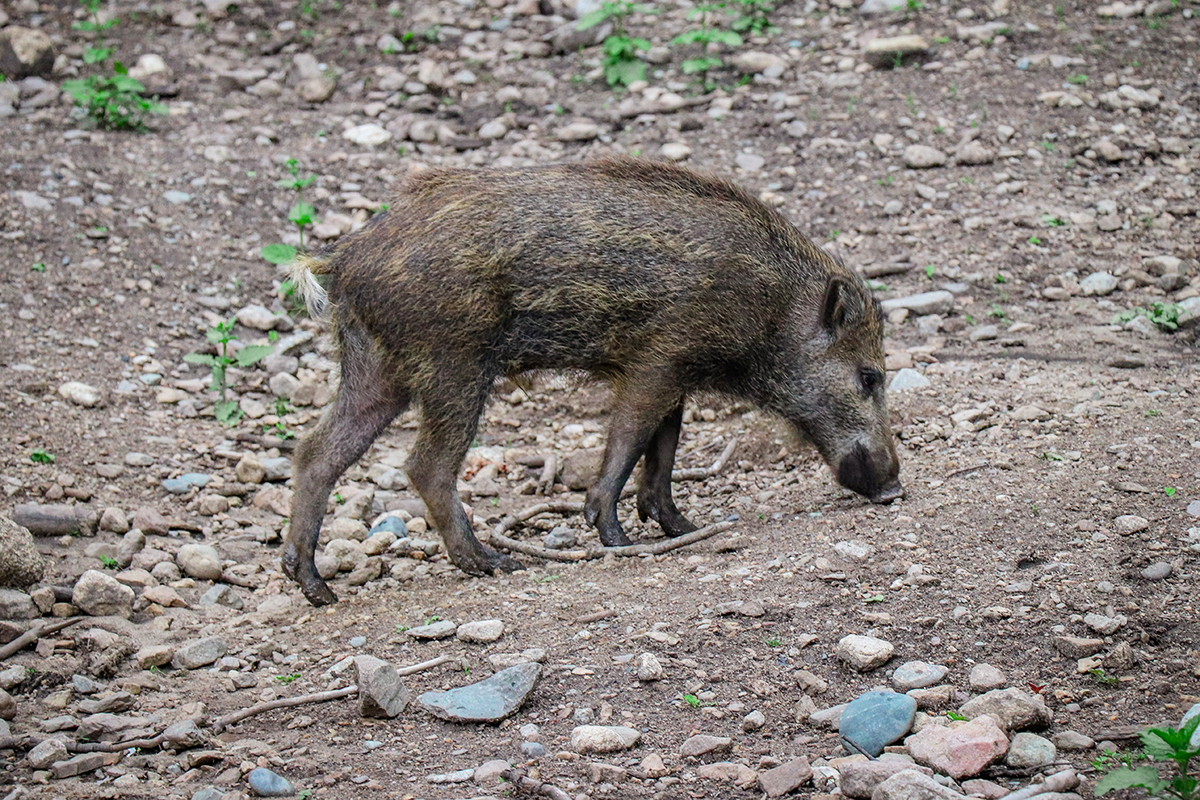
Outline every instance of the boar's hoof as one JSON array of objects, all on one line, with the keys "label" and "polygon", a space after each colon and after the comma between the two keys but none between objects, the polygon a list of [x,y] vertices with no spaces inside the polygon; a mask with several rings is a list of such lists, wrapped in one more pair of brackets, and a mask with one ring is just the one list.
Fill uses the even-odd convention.
[{"label": "boar's hoof", "polygon": [[895,481],[883,487],[869,498],[872,503],[881,504],[888,504],[905,496],[905,490],[899,481]]},{"label": "boar's hoof", "polygon": [[288,544],[281,558],[281,567],[285,575],[297,583],[305,596],[313,606],[318,607],[331,604],[337,602],[337,597],[323,580],[316,574],[315,567],[310,557],[306,563],[300,556],[296,549]]},{"label": "boar's hoof", "polygon": [[649,502],[642,502],[639,498],[638,507],[639,518],[643,522],[652,519],[658,523],[660,527],[667,536],[673,538],[687,534],[697,530],[698,526],[692,523],[675,508],[664,509]]},{"label": "boar's hoof", "polygon": [[481,546],[479,553],[470,553],[458,556],[451,554],[451,560],[460,569],[469,575],[477,577],[494,576],[500,573],[507,573],[524,570],[525,566],[519,561],[511,557]]}]

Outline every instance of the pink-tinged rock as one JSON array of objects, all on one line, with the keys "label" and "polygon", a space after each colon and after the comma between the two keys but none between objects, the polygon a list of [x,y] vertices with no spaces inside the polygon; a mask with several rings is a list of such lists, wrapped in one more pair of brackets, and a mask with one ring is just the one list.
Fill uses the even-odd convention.
[{"label": "pink-tinged rock", "polygon": [[878,786],[894,775],[904,771],[916,771],[932,777],[932,770],[900,758],[883,758],[872,761],[854,762],[845,764],[839,767],[842,795],[855,800],[869,800]]},{"label": "pink-tinged rock", "polygon": [[759,786],[766,794],[770,798],[780,797],[793,791],[811,779],[813,771],[806,757],[800,757],[787,762],[777,767],[763,772],[758,775]]},{"label": "pink-tinged rock", "polygon": [[911,755],[918,763],[950,776],[956,780],[978,774],[986,767],[1004,756],[1008,749],[1009,742],[1002,728],[990,716],[981,716],[964,724],[953,727],[930,726],[909,737],[905,742]]}]

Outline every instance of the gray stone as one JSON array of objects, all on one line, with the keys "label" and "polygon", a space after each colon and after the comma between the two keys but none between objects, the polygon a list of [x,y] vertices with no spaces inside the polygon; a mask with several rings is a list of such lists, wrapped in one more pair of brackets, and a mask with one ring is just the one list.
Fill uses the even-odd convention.
[{"label": "gray stone", "polygon": [[953,309],[954,295],[948,291],[938,290],[881,301],[882,309],[885,314],[898,309],[907,309],[913,314],[919,316],[934,314],[943,314]]},{"label": "gray stone", "polygon": [[[1200,703],[1196,703],[1187,711],[1181,719],[1180,728],[1184,727],[1194,718],[1200,715]],[[1200,727],[1198,727],[1189,740],[1189,746],[1194,749],[1200,747]]]},{"label": "gray stone", "polygon": [[664,670],[658,658],[649,652],[639,655],[634,664],[636,676],[638,680],[647,682],[659,680],[664,677]]},{"label": "gray stone", "polygon": [[766,723],[765,715],[760,710],[755,710],[745,716],[742,721],[742,730],[747,733],[756,731],[762,729]]},{"label": "gray stone", "polygon": [[105,766],[109,763],[109,754],[98,753],[83,753],[66,760],[53,763],[50,768],[55,778],[62,779],[92,772]]},{"label": "gray stone", "polygon": [[465,623],[458,626],[455,635],[458,640],[469,643],[490,643],[499,640],[504,633],[505,626],[502,620],[484,620]]},{"label": "gray stone", "polygon": [[735,158],[736,165],[741,169],[747,172],[756,172],[762,169],[765,164],[765,158],[756,154],[746,153],[739,153]]},{"label": "gray stone", "polygon": [[196,579],[216,581],[220,579],[222,573],[221,560],[215,548],[202,544],[185,544],[176,555],[176,562],[184,574]]},{"label": "gray stone", "polygon": [[77,580],[72,593],[72,604],[91,616],[100,616],[117,615],[128,619],[131,615],[135,595],[131,588],[122,584],[109,574],[96,570],[88,570]]},{"label": "gray stone", "polygon": [[1026,732],[1021,732],[1014,735],[1010,743],[1005,762],[1010,768],[1019,769],[1041,766],[1053,762],[1057,755],[1056,747],[1052,742],[1042,737]]},{"label": "gray stone", "polygon": [[1092,273],[1079,282],[1079,286],[1085,295],[1104,296],[1110,294],[1115,291],[1118,285],[1118,279],[1106,271]]},{"label": "gray stone", "polygon": [[394,718],[406,709],[410,700],[410,695],[400,676],[392,665],[380,659],[365,655],[355,656],[354,662],[357,672],[357,682],[359,689],[360,712],[362,716],[372,718]]},{"label": "gray stone", "polygon": [[190,800],[222,800],[226,793],[223,789],[211,786],[205,787],[198,790],[191,795]]},{"label": "gray stone", "polygon": [[989,324],[978,327],[971,331],[969,337],[971,341],[990,341],[999,338],[999,331],[998,326]]},{"label": "gray stone", "polygon": [[929,44],[922,36],[912,34],[873,39],[867,43],[864,49],[864,59],[873,66],[877,68],[889,68],[895,65],[898,59],[902,61],[912,56],[925,54],[929,48]]},{"label": "gray stone", "polygon": [[205,746],[208,742],[208,736],[200,729],[195,721],[191,719],[185,719],[171,725],[163,732],[164,744],[175,750],[182,750]]},{"label": "gray stone", "polygon": [[412,638],[422,640],[432,640],[448,638],[454,635],[458,627],[456,623],[448,620],[441,620],[425,625],[411,628],[405,633]]},{"label": "gray stone", "polygon": [[859,13],[866,15],[873,15],[884,14],[906,8],[904,0],[865,0],[859,8]]},{"label": "gray stone", "polygon": [[1162,580],[1168,577],[1173,573],[1173,566],[1168,562],[1156,562],[1141,570],[1140,574],[1144,579],[1153,581]]},{"label": "gray stone", "polygon": [[1065,730],[1057,733],[1052,736],[1051,741],[1055,747],[1059,750],[1067,752],[1084,751],[1092,749],[1095,745],[1095,741],[1090,737],[1072,730]]},{"label": "gray stone", "polygon": [[295,794],[295,789],[289,781],[268,769],[261,767],[256,767],[245,777],[250,788],[259,797],[288,797]]},{"label": "gray stone", "polygon": [[39,617],[41,614],[34,600],[27,593],[14,589],[0,589],[0,619],[14,620],[23,619],[33,619]]},{"label": "gray stone", "polygon": [[931,664],[921,661],[911,661],[903,664],[896,669],[892,677],[892,682],[898,691],[905,692],[914,689],[925,688],[937,684],[944,678],[948,671],[947,667],[943,665]]},{"label": "gray stone", "polygon": [[541,676],[541,665],[536,663],[525,663],[503,670],[480,682],[444,692],[434,691],[424,693],[419,699],[420,704],[429,712],[442,719],[459,722],[489,722],[502,720],[516,713],[537,684]]},{"label": "gray stone", "polygon": [[42,577],[45,565],[44,560],[36,548],[32,534],[26,529],[4,516],[0,516],[0,588],[9,589],[23,589],[39,581]]},{"label": "gray stone", "polygon": [[680,753],[682,757],[698,757],[713,753],[723,753],[732,751],[732,739],[727,737],[718,737],[704,734],[689,737],[681,746]]},{"label": "gray stone", "polygon": [[218,583],[209,588],[200,598],[199,606],[223,605],[238,610],[244,607],[244,601],[233,588],[226,584]]},{"label": "gray stone", "polygon": [[980,663],[973,666],[968,677],[969,684],[972,691],[981,692],[987,692],[1004,686],[1006,682],[1006,677],[998,668],[986,663]]},{"label": "gray stone", "polygon": [[962,800],[963,795],[939,783],[933,778],[911,769],[900,772],[890,777],[878,785],[872,795],[872,800]]},{"label": "gray stone", "polygon": [[605,726],[583,725],[573,729],[571,737],[571,750],[582,755],[591,754],[602,754],[616,752],[631,748],[640,740],[641,734],[638,730],[623,726]]},{"label": "gray stone", "polygon": [[837,657],[857,671],[862,672],[867,672],[885,664],[891,657],[895,647],[887,641],[874,637],[851,634],[840,640],[837,646]]},{"label": "gray stone", "polygon": [[937,725],[927,725],[904,742],[915,761],[940,773],[948,775],[956,780],[975,775],[1006,754],[1008,747],[1008,738],[992,716],[981,716],[954,728]]},{"label": "gray stone", "polygon": [[177,669],[196,669],[213,663],[227,653],[228,647],[224,640],[217,637],[211,637],[191,642],[175,651],[170,664]]},{"label": "gray stone", "polygon": [[164,480],[160,483],[167,492],[174,494],[185,494],[197,488],[202,488],[212,481],[212,476],[204,473],[185,473],[176,478]]},{"label": "gray stone", "polygon": [[865,693],[848,704],[841,714],[838,727],[839,735],[850,751],[863,753],[872,758],[879,756],[887,746],[904,737],[912,727],[917,709],[916,701],[906,695],[884,690]]},{"label": "gray stone", "polygon": [[908,368],[903,368],[898,371],[889,384],[888,389],[889,392],[894,392],[910,390],[928,387],[932,384],[929,379],[914,369]]},{"label": "gray stone", "polygon": [[914,771],[927,776],[932,776],[932,770],[900,758],[887,758],[870,761],[850,762],[839,766],[841,781],[840,785],[843,796],[857,800],[869,800],[878,786],[896,774],[906,771]]},{"label": "gray stone", "polygon": [[68,756],[68,752],[63,740],[58,738],[48,738],[27,752],[26,757],[31,767],[38,770],[49,768],[53,763],[66,760]]},{"label": "gray stone", "polygon": [[392,134],[380,125],[373,123],[366,123],[349,128],[342,133],[342,137],[356,144],[367,147],[375,147],[385,143],[392,138]]},{"label": "gray stone", "polygon": [[1045,728],[1052,720],[1052,713],[1044,704],[1040,696],[1031,695],[1015,688],[993,690],[971,700],[961,707],[960,712],[968,718],[973,720],[985,714],[997,719],[1006,731],[1014,731]]}]

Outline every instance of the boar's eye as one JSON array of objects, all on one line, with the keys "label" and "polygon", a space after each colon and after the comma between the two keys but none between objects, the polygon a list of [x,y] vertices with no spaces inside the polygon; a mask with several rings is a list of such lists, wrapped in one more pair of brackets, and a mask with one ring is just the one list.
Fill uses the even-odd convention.
[{"label": "boar's eye", "polygon": [[877,369],[869,368],[864,368],[859,370],[858,376],[861,389],[864,394],[869,395],[874,393],[883,385],[883,376]]}]

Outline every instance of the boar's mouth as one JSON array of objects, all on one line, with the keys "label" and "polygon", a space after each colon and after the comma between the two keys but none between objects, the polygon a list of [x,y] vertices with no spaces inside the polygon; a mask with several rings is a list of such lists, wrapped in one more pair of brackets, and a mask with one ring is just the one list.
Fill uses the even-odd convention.
[{"label": "boar's mouth", "polygon": [[841,485],[864,496],[874,503],[886,504],[904,496],[905,492],[897,476],[898,464],[891,458],[874,456],[862,443],[857,443],[849,454],[843,457],[837,467],[836,478]]}]

